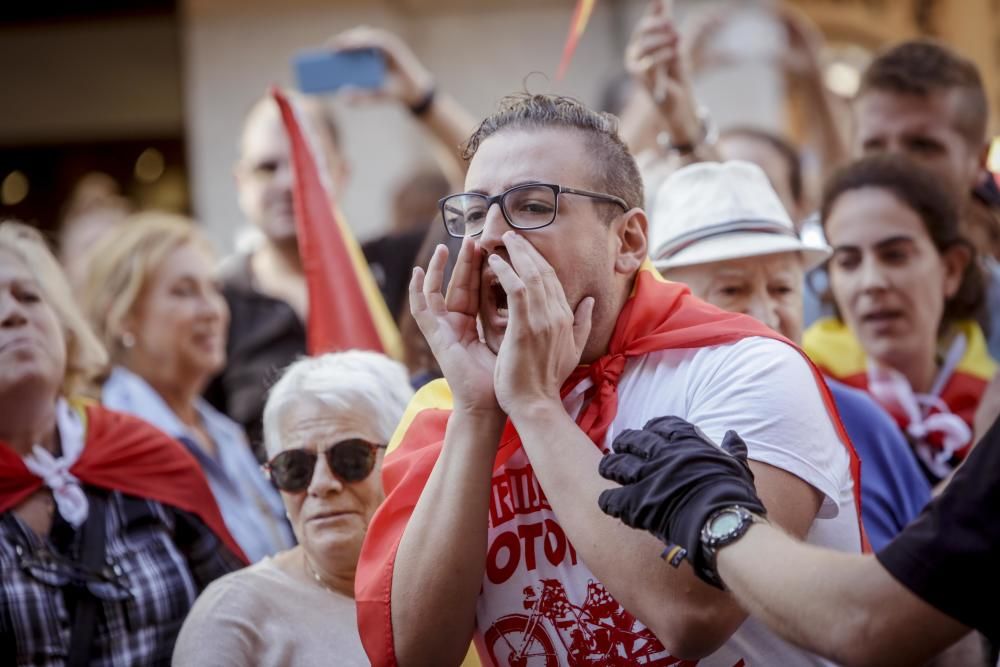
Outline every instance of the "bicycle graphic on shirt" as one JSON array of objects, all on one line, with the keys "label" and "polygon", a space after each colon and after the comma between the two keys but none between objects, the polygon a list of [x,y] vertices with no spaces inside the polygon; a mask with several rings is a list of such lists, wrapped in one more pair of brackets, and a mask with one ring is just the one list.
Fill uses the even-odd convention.
[{"label": "bicycle graphic on shirt", "polygon": [[531,586],[524,588],[524,607],[530,614],[512,614],[501,617],[485,634],[484,643],[494,664],[515,667],[558,667],[559,661],[548,627],[552,629],[567,653],[569,667],[584,667],[595,666],[624,667],[633,665],[691,667],[697,663],[671,657],[649,629],[643,626],[616,601],[612,598],[603,585],[592,580],[588,582],[586,599],[581,607],[569,601],[562,583],[554,579],[542,579],[540,594]]}]

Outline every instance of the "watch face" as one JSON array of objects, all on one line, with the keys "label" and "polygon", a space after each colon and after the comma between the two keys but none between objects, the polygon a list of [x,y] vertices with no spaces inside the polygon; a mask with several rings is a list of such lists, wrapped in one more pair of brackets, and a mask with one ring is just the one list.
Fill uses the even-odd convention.
[{"label": "watch face", "polygon": [[734,511],[727,511],[720,514],[713,519],[709,528],[710,533],[714,536],[721,537],[729,534],[736,530],[740,525],[742,521],[741,515]]}]

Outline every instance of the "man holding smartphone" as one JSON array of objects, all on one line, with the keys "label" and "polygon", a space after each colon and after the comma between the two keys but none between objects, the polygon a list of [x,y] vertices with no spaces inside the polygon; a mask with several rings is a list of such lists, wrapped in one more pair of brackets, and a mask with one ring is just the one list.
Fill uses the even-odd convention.
[{"label": "man holding smartphone", "polygon": [[[268,94],[257,101],[247,116],[240,139],[240,157],[234,169],[240,208],[259,235],[259,240],[249,253],[239,254],[225,263],[222,273],[223,291],[231,312],[226,367],[213,381],[206,392],[207,400],[244,426],[256,454],[263,461],[261,418],[267,390],[285,366],[306,353],[306,323],[309,307],[305,275],[299,251],[292,200],[293,181],[289,144],[276,103]],[[458,146],[471,124],[457,104],[445,95],[435,93],[433,79],[406,44],[393,34],[371,28],[359,28],[337,35],[329,45],[335,52],[374,50],[385,60],[385,75],[374,89],[344,91],[357,99],[393,101],[408,106],[420,122],[445,146]],[[336,122],[318,100],[300,96],[295,100],[319,145],[317,159],[326,176],[331,200],[339,200],[347,184],[349,167],[340,148]]]}]

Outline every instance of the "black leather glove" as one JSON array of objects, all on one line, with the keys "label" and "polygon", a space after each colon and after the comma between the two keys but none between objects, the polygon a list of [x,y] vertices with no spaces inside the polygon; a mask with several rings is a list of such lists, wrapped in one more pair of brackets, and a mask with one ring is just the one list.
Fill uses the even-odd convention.
[{"label": "black leather glove", "polygon": [[603,477],[621,484],[622,488],[605,490],[600,494],[599,505],[604,512],[634,528],[646,530],[668,545],[663,555],[676,567],[686,554],[700,579],[721,588],[713,559],[706,557],[701,542],[701,531],[709,517],[717,510],[737,504],[758,515],[765,516],[765,509],[756,493],[753,475],[748,466],[746,445],[734,431],[726,432],[721,449],[694,425],[678,417],[669,416],[652,420],[641,430],[624,430],[613,442],[613,452],[602,459],[598,470]]}]

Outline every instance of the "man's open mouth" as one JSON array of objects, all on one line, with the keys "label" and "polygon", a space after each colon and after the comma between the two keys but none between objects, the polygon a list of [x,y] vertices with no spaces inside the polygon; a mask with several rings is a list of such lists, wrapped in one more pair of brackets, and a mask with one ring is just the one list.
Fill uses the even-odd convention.
[{"label": "man's open mouth", "polygon": [[489,285],[492,299],[498,315],[506,317],[508,313],[508,306],[507,295],[498,279],[493,279]]}]

